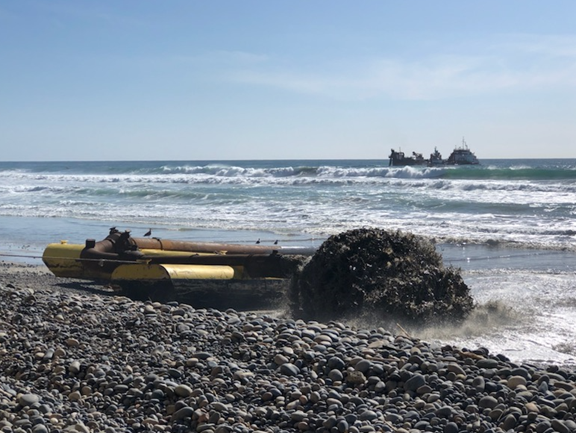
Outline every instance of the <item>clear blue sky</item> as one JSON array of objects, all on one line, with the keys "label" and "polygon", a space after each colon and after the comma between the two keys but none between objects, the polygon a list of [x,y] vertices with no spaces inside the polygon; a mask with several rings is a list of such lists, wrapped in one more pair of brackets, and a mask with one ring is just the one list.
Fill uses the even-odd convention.
[{"label": "clear blue sky", "polygon": [[149,1],[0,0],[0,160],[308,159],[387,158],[391,148],[428,153],[436,147],[446,156],[464,138],[479,158],[536,157],[576,157],[576,0],[391,1],[292,0],[288,1],[208,0]]}]

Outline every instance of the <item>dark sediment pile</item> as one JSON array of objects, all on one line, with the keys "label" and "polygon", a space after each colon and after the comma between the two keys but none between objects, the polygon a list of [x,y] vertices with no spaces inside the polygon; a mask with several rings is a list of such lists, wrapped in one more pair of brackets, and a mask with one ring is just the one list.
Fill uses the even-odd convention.
[{"label": "dark sediment pile", "polygon": [[[545,369],[510,363],[505,357],[489,354],[487,350],[434,346],[406,336],[396,336],[383,329],[357,329],[338,322],[306,322],[231,310],[194,309],[188,305],[132,301],[124,297],[84,294],[74,291],[25,288],[0,277],[0,432],[202,432],[206,433],[253,432],[343,432],[356,433],[387,432],[406,433],[419,431],[436,433],[479,432],[576,432],[576,374],[553,367]],[[41,285],[44,277],[36,275],[35,284]]]},{"label": "dark sediment pile", "polygon": [[448,320],[452,322],[463,319],[473,309],[473,301],[458,269],[444,267],[440,256],[431,243],[416,235],[377,229],[356,229],[333,236],[323,243],[295,280],[291,290],[292,311],[295,316],[306,319],[327,320],[370,315],[376,315],[379,319],[421,324],[436,323]]}]

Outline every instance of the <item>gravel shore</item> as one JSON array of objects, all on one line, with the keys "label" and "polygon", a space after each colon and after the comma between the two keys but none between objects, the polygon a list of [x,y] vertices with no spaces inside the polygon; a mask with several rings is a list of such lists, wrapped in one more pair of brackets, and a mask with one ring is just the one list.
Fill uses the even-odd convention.
[{"label": "gravel shore", "polygon": [[225,432],[443,432],[508,432],[567,433],[576,431],[576,374],[553,366],[515,365],[502,356],[480,348],[437,347],[405,335],[397,335],[385,329],[358,329],[343,323],[293,320],[278,314],[198,309],[180,303],[135,302],[104,287],[74,280],[56,279],[45,268],[2,262],[0,268],[0,432]]}]

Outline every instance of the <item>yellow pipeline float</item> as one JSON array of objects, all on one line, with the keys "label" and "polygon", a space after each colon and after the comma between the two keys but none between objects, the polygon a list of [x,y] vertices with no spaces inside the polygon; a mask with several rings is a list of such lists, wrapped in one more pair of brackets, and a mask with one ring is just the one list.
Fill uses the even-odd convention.
[{"label": "yellow pipeline float", "polygon": [[315,252],[314,248],[208,243],[131,237],[129,230],[122,232],[112,227],[107,237],[99,242],[87,238],[85,245],[69,244],[64,241],[47,245],[42,258],[45,264],[55,276],[105,282],[120,289],[121,293],[134,299],[185,302],[197,308],[244,309],[276,308],[284,302],[291,279],[298,267]]}]

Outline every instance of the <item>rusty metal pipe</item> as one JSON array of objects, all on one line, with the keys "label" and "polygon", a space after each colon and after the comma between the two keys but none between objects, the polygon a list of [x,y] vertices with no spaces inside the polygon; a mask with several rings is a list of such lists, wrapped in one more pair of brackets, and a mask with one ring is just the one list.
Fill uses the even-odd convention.
[{"label": "rusty metal pipe", "polygon": [[278,246],[246,245],[202,242],[167,240],[155,238],[131,238],[139,249],[155,249],[169,251],[185,251],[203,253],[214,253],[231,255],[240,254],[249,254],[268,255],[276,253],[284,255],[296,255],[313,255],[316,250],[315,248],[295,248]]}]

